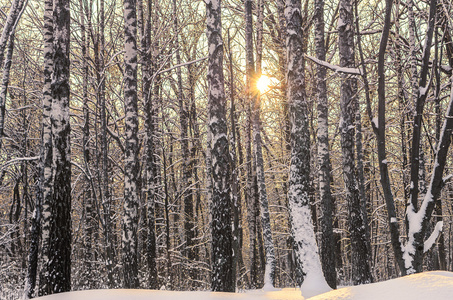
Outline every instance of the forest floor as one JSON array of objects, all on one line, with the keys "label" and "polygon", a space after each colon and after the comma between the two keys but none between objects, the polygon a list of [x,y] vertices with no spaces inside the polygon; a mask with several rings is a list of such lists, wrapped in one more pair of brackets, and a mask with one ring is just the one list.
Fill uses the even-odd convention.
[{"label": "forest floor", "polygon": [[[344,287],[308,299],[311,300],[399,300],[424,300],[428,299],[437,300],[449,300],[453,299],[453,272],[438,271],[416,274],[382,282],[358,286]],[[192,292],[159,291],[149,290],[103,290],[79,291],[53,295],[35,299],[44,300],[93,300],[97,299],[110,300],[146,300],[150,299],[157,300],[186,300],[190,299],[203,300],[223,300],[227,299],[250,300],[301,300],[305,299],[299,289],[289,288],[273,291],[266,291],[258,290],[236,293]]]}]

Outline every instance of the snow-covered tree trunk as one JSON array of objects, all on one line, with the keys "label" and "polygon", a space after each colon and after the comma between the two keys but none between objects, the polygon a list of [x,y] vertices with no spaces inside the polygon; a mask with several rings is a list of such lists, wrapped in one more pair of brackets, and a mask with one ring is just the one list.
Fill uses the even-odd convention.
[{"label": "snow-covered tree trunk", "polygon": [[237,121],[235,99],[236,95],[235,91],[233,67],[233,58],[230,40],[230,34],[228,30],[228,49],[229,71],[230,105],[230,122],[231,130],[230,141],[231,163],[231,178],[232,200],[233,228],[233,275],[235,279],[235,283],[239,286],[238,278],[242,277],[240,273],[243,264],[242,253],[242,224],[241,220],[242,214],[242,210],[240,181],[237,154],[236,149],[238,140],[237,135],[237,126],[236,128]]},{"label": "snow-covered tree trunk", "polygon": [[208,129],[211,134],[211,139],[210,143],[211,155],[212,197],[211,214],[212,218],[211,222],[212,238],[212,278],[211,289],[214,291],[235,292],[235,286],[234,277],[232,273],[233,258],[232,247],[232,243],[230,181],[230,166],[229,145],[227,135],[227,128],[225,108],[226,104],[224,85],[223,64],[223,44],[221,32],[221,0],[208,0],[206,3],[207,19],[207,34],[209,54],[208,63],[208,112],[209,118],[208,125]]},{"label": "snow-covered tree trunk", "polygon": [[8,42],[12,33],[14,33],[16,27],[25,7],[29,0],[14,0],[11,5],[8,15],[4,24],[0,38],[0,66],[4,65],[3,64],[4,56],[5,49],[7,48]]},{"label": "snow-covered tree trunk", "polygon": [[253,36],[252,3],[250,0],[246,0],[244,3],[244,16],[246,25],[245,29],[246,41],[246,91],[247,95],[246,106],[247,119],[246,130],[246,158],[247,180],[246,198],[247,210],[247,216],[249,229],[250,253],[250,276],[251,288],[254,288],[258,281],[259,274],[258,257],[259,239],[257,239],[257,215],[258,213],[255,202],[257,201],[255,192],[256,184],[256,169],[254,165],[252,153],[252,110],[251,106],[252,100],[251,90],[253,77],[255,72],[254,66],[253,47]]},{"label": "snow-covered tree trunk", "polygon": [[286,39],[287,55],[287,92],[289,104],[291,129],[291,159],[288,196],[292,234],[295,242],[296,258],[305,276],[302,288],[303,297],[311,297],[310,285],[317,281],[328,292],[329,288],[324,278],[318,252],[311,214],[311,205],[309,200],[310,160],[310,143],[308,117],[308,109],[304,87],[305,81],[303,57],[303,40],[301,6],[301,0],[286,0],[285,14],[287,23],[287,35]]},{"label": "snow-covered tree trunk", "polygon": [[[6,107],[6,99],[8,88],[10,75],[10,71],[12,62],[12,57],[14,48],[15,32],[14,28],[9,40],[5,62],[3,68],[3,74],[0,91],[0,137],[4,136],[4,126]],[[0,147],[1,149],[1,144]]]},{"label": "snow-covered tree trunk", "polygon": [[[260,114],[260,108],[261,96],[255,92],[256,86],[250,84],[248,88],[253,104],[253,135],[256,166],[256,171],[261,217],[261,222],[263,233],[265,256],[264,289],[269,289],[274,286],[275,280],[275,253],[270,221],[267,192],[265,183],[264,164],[262,149],[261,127]],[[261,0],[258,0],[257,39],[256,47],[257,49],[256,74],[248,74],[252,80],[249,80],[249,83],[256,82],[257,77],[261,75],[262,46],[263,32],[263,4]],[[251,1],[245,1],[250,4],[246,7],[246,21],[251,22]],[[252,32],[252,25],[246,27],[250,29],[246,34],[246,39],[252,41],[247,44],[251,45],[253,40]],[[249,46],[245,51],[253,51],[253,47]]]},{"label": "snow-covered tree trunk", "polygon": [[410,198],[408,204],[406,213],[408,226],[408,240],[404,257],[405,261],[405,266],[408,274],[422,271],[423,261],[423,256],[424,230],[419,232],[414,226],[412,217],[418,209],[418,198],[420,191],[420,176],[421,144],[420,146],[422,126],[423,110],[427,96],[428,86],[429,84],[427,79],[429,70],[431,48],[435,24],[437,0],[431,0],[427,32],[425,42],[422,60],[422,66],[420,74],[419,88],[417,91],[417,100],[415,104],[415,112],[414,116],[411,155],[411,169],[410,192]]},{"label": "snow-covered tree trunk", "polygon": [[30,239],[30,246],[29,250],[27,272],[27,276],[25,280],[25,297],[29,299],[33,298],[35,294],[36,282],[37,278],[38,264],[39,244],[41,232],[41,215],[42,199],[41,182],[40,178],[36,187],[36,196],[35,209],[33,213],[31,226]]},{"label": "snow-covered tree trunk", "polygon": [[[351,240],[351,246],[352,280],[354,284],[370,283],[372,280],[368,258],[368,249],[366,241],[366,233],[360,198],[360,192],[358,186],[358,176],[356,163],[355,138],[356,126],[355,119],[357,107],[357,80],[349,74],[342,74],[341,91],[341,98],[340,102],[341,110],[340,133],[341,131],[341,145],[343,157],[343,176],[349,212],[349,228]],[[340,0],[338,28],[339,34],[339,45],[340,67],[355,68],[354,51],[353,8],[350,0]]]},{"label": "snow-covered tree trunk", "polygon": [[[3,75],[0,96],[0,137],[2,137],[4,133],[4,127],[6,107],[6,96],[9,80],[10,66],[11,68],[12,53],[14,46],[14,38],[15,30],[28,1],[26,0],[15,0],[12,4],[5,23],[3,29],[2,34],[0,37],[0,66],[3,66]],[[5,63],[4,61],[4,52],[7,48],[7,55]],[[1,143],[0,146],[1,149]]]},{"label": "snow-covered tree trunk", "polygon": [[138,198],[137,183],[139,167],[138,162],[138,135],[137,80],[137,48],[136,37],[137,31],[136,4],[136,0],[124,0],[124,27],[125,31],[124,50],[124,85],[125,119],[125,164],[124,169],[125,173],[124,192],[124,213],[122,223],[122,253],[123,275],[123,288],[138,288],[139,284],[138,277],[138,263],[137,259],[138,243],[137,233],[138,223]]},{"label": "snow-covered tree trunk", "polygon": [[[414,117],[411,154],[411,163],[410,198],[408,205],[413,207],[414,211],[418,209],[418,197],[420,190],[419,182],[420,176],[420,167],[421,152],[420,154],[421,146],[420,148],[422,125],[423,109],[427,97],[428,85],[427,78],[429,70],[429,61],[434,30],[435,22],[436,8],[437,0],[430,0],[430,9],[427,33],[424,48],[422,60],[422,66],[420,74],[419,90],[414,85],[412,88],[416,95],[414,95],[416,99]],[[416,66],[412,66],[412,69],[416,70]],[[416,73],[411,75],[416,77]],[[421,260],[419,263],[421,269]],[[409,206],[408,209],[412,209]],[[419,260],[421,258],[415,258]]]},{"label": "snow-covered tree trunk", "polygon": [[273,288],[275,281],[275,254],[271,228],[267,194],[265,182],[264,163],[262,152],[262,143],[260,131],[261,131],[259,113],[259,96],[254,97],[255,102],[255,106],[253,114],[254,122],[253,120],[254,145],[256,164],[257,183],[258,185],[259,200],[261,211],[261,223],[263,232],[263,236],[266,261],[265,265],[264,282],[264,288]]},{"label": "snow-covered tree trunk", "polygon": [[[329,147],[328,124],[328,107],[327,94],[326,71],[325,67],[317,65],[317,79],[318,115],[318,131],[317,135],[318,141],[318,159],[319,169],[318,173],[319,183],[319,195],[321,203],[321,235],[320,256],[324,275],[330,287],[336,288],[335,252],[333,234],[333,207],[330,183],[331,179],[330,152]],[[324,35],[325,30],[324,15],[324,0],[315,0],[315,37],[316,55],[317,59],[324,61],[326,60],[325,40]]]},{"label": "snow-covered tree trunk", "polygon": [[52,155],[52,147],[50,114],[52,107],[51,79],[53,62],[52,58],[53,52],[53,22],[52,18],[53,0],[46,0],[44,3],[44,21],[43,32],[44,46],[43,50],[44,60],[44,71],[43,69],[44,78],[42,102],[43,109],[42,124],[42,149],[40,161],[40,165],[41,169],[40,174],[42,198],[42,222],[41,226],[42,244],[42,257],[43,265],[40,272],[38,296],[42,296],[51,294],[48,264],[49,259],[50,235],[50,229],[52,221]]},{"label": "snow-covered tree trunk", "polygon": [[52,105],[50,116],[52,136],[52,206],[53,221],[50,226],[49,259],[49,282],[51,293],[69,292],[71,288],[71,237],[72,233],[71,222],[71,173],[70,150],[70,116],[69,111],[70,83],[70,23],[69,0],[54,0],[53,5],[53,58],[52,81],[51,85]]}]

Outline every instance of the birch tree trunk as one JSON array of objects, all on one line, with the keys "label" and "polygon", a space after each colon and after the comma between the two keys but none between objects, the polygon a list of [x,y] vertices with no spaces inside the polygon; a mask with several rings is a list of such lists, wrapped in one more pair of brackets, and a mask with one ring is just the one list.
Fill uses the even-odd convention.
[{"label": "birch tree trunk", "polygon": [[[348,74],[342,74],[341,93],[341,119],[340,123],[341,141],[341,145],[343,157],[343,176],[346,192],[349,214],[349,229],[351,237],[351,261],[353,269],[352,272],[353,276],[352,280],[354,284],[363,284],[372,282],[369,260],[365,226],[361,206],[358,176],[358,168],[356,164],[355,138],[355,134],[358,129],[355,121],[355,117],[357,112],[357,79]],[[338,28],[339,34],[339,45],[340,67],[355,67],[354,53],[353,8],[350,0],[340,0]]]},{"label": "birch tree trunk", "polygon": [[245,30],[246,38],[246,96],[247,94],[246,101],[247,120],[246,131],[246,156],[247,178],[246,203],[247,205],[247,215],[249,228],[250,252],[250,274],[251,289],[255,288],[258,281],[259,268],[258,245],[259,241],[257,238],[257,218],[255,190],[256,188],[256,169],[254,166],[252,152],[252,125],[253,119],[251,106],[252,100],[251,90],[253,77],[255,73],[253,51],[252,4],[251,0],[244,1],[245,11],[245,20],[246,26]]},{"label": "birch tree trunk", "polygon": [[[332,220],[333,207],[330,183],[331,179],[330,152],[329,147],[328,124],[328,106],[327,95],[326,72],[326,68],[319,65],[317,67],[317,79],[318,113],[318,131],[317,135],[318,141],[318,158],[319,170],[318,174],[319,182],[319,189],[321,204],[321,235],[320,256],[322,264],[323,272],[327,282],[331,288],[336,288],[335,254],[333,234],[333,218]],[[324,16],[324,0],[315,0],[315,34],[316,56],[319,60],[326,61],[325,41],[324,36],[325,29]]]},{"label": "birch tree trunk", "polygon": [[44,13],[43,40],[44,46],[43,50],[44,60],[44,68],[43,72],[44,76],[42,104],[43,105],[42,128],[42,149],[40,161],[41,170],[40,176],[42,187],[42,222],[41,226],[42,238],[42,261],[44,262],[40,272],[38,296],[44,296],[52,293],[50,288],[49,267],[47,263],[49,261],[50,241],[50,228],[53,221],[52,216],[52,153],[52,131],[50,117],[52,106],[51,79],[53,63],[52,57],[53,53],[53,22],[52,18],[53,0],[46,0],[44,3]]},{"label": "birch tree trunk", "polygon": [[228,30],[228,50],[229,70],[230,92],[230,118],[231,134],[230,138],[231,160],[231,178],[232,200],[233,226],[233,273],[237,280],[235,285],[239,286],[241,285],[238,279],[242,277],[241,271],[243,266],[242,249],[242,243],[243,239],[242,232],[242,212],[241,190],[237,155],[236,150],[237,142],[239,138],[237,135],[237,121],[235,99],[235,91],[233,67],[233,60],[230,39],[230,33]]},{"label": "birch tree trunk", "polygon": [[207,20],[207,34],[209,54],[208,63],[208,112],[209,118],[208,129],[211,134],[211,139],[210,143],[211,155],[212,197],[212,207],[211,211],[212,219],[211,223],[212,233],[212,280],[211,287],[212,291],[235,292],[235,280],[232,271],[233,262],[232,243],[230,184],[230,168],[229,145],[227,137],[227,129],[225,109],[226,103],[224,86],[223,63],[223,44],[221,32],[221,0],[206,0]]},{"label": "birch tree trunk", "polygon": [[124,50],[125,50],[124,59],[125,66],[124,73],[125,120],[125,134],[126,138],[125,149],[125,165],[124,169],[125,173],[124,192],[124,212],[122,224],[122,250],[123,272],[123,284],[124,288],[138,288],[139,284],[138,277],[138,262],[137,258],[138,244],[137,234],[138,222],[138,204],[139,204],[137,187],[138,171],[138,136],[137,81],[137,48],[136,37],[137,33],[136,0],[124,0],[124,26],[125,31]]},{"label": "birch tree trunk", "polygon": [[[2,86],[0,96],[0,139],[4,134],[4,126],[6,107],[6,96],[9,79],[9,75],[10,71],[11,63],[12,52],[14,47],[14,38],[15,30],[23,12],[25,10],[28,0],[15,0],[12,4],[5,23],[3,27],[2,33],[0,37],[0,66],[3,66],[3,73]],[[7,57],[4,63],[4,52],[7,48]],[[1,150],[1,143],[0,148]]]},{"label": "birch tree trunk", "polygon": [[303,55],[303,40],[301,6],[301,0],[287,0],[285,11],[287,26],[286,46],[287,50],[287,91],[289,106],[291,129],[291,159],[288,196],[292,234],[295,243],[297,263],[301,265],[304,276],[304,281],[302,285],[302,293],[305,298],[313,296],[310,286],[316,281],[326,291],[330,290],[324,278],[318,252],[311,214],[311,208],[309,199],[310,179],[310,142],[308,116],[308,109],[304,87],[305,81]]},{"label": "birch tree trunk", "polygon": [[49,257],[49,282],[51,294],[70,291],[71,287],[71,191],[70,135],[70,121],[69,108],[70,88],[69,84],[70,70],[70,17],[68,0],[55,0],[53,8],[53,58],[52,81],[51,85],[52,105],[50,116],[52,136],[52,182],[53,186],[52,195],[52,205],[53,223],[51,221],[49,241],[50,246]]}]

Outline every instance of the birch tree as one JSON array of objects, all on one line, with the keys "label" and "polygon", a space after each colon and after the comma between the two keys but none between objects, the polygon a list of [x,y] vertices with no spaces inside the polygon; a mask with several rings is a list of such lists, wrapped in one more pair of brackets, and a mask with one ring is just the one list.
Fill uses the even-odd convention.
[{"label": "birch tree", "polygon": [[124,213],[122,223],[122,251],[123,273],[123,286],[126,288],[138,288],[139,284],[138,277],[138,263],[137,259],[138,243],[137,233],[138,225],[138,193],[137,186],[139,166],[138,165],[138,134],[137,75],[137,29],[136,6],[136,0],[124,0],[124,39],[124,62],[125,66],[124,73],[124,91],[125,113],[125,134],[126,138],[125,149],[124,204]]},{"label": "birch tree", "polygon": [[[53,64],[52,58],[53,42],[53,23],[52,18],[53,0],[44,1],[44,25],[43,29],[44,47],[43,51],[44,59],[44,78],[42,103],[43,107],[42,130],[42,148],[40,162],[41,171],[39,175],[42,187],[42,222],[41,226],[42,238],[42,258],[45,263],[49,260],[49,242],[50,228],[52,220],[52,191],[51,187],[52,161],[52,145],[51,134],[50,113],[52,106],[51,81],[52,68]],[[49,286],[49,272],[48,265],[44,264],[41,270],[39,284],[39,290],[38,295],[43,296],[51,293]]]},{"label": "birch tree", "polygon": [[[328,121],[328,106],[327,95],[326,68],[318,64],[317,69],[317,79],[318,115],[318,131],[317,135],[318,141],[318,157],[319,169],[318,173],[319,183],[319,195],[321,203],[321,236],[320,255],[324,275],[330,287],[336,288],[335,254],[333,236],[333,222],[332,217],[333,205],[330,185],[331,179],[331,172],[329,148]],[[315,0],[315,34],[316,58],[322,61],[326,59],[325,41],[324,34],[325,30],[324,17],[324,0]]]},{"label": "birch tree", "polygon": [[313,296],[310,286],[313,282],[318,282],[326,291],[330,290],[324,278],[318,252],[314,231],[309,198],[310,178],[310,143],[307,102],[304,88],[305,82],[303,55],[303,42],[301,4],[301,0],[286,0],[285,14],[287,25],[287,33],[286,42],[287,72],[286,76],[291,128],[291,159],[288,196],[292,233],[295,243],[296,259],[301,266],[304,274],[304,281],[302,285],[302,293],[304,297]]},{"label": "birch tree", "polygon": [[[69,57],[70,25],[69,0],[55,0],[53,4],[52,21],[53,19],[52,71],[50,91],[52,98],[50,116],[52,150],[51,181],[50,185],[52,192],[50,207],[51,220],[48,236],[48,261],[44,261],[47,265],[47,294],[66,292],[71,289],[71,180],[70,145],[69,100],[70,93],[69,82],[70,61]],[[44,210],[44,215],[50,212]]]},{"label": "birch tree", "polygon": [[235,292],[235,281],[233,271],[233,265],[231,216],[230,181],[230,167],[229,144],[227,136],[227,128],[225,108],[226,104],[223,68],[223,50],[221,14],[221,0],[208,0],[206,4],[206,10],[207,34],[209,55],[208,62],[208,130],[211,135],[210,142],[211,161],[212,195],[211,215],[212,245],[212,280],[211,287],[213,291]]}]

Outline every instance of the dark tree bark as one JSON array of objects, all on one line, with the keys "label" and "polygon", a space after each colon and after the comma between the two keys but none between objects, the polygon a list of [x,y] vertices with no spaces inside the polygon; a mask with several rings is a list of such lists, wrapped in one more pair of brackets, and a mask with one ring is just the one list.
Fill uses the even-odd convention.
[{"label": "dark tree bark", "polygon": [[68,0],[55,0],[53,8],[53,63],[51,89],[52,101],[52,106],[50,114],[52,137],[52,201],[51,205],[52,221],[50,225],[48,266],[49,274],[49,293],[57,293],[70,291],[71,286],[71,181],[69,104],[70,90],[69,82],[70,68],[70,61],[69,57],[70,49],[70,17]]},{"label": "dark tree bark", "polygon": [[234,274],[232,272],[233,259],[232,246],[231,210],[230,187],[230,168],[229,145],[227,137],[227,129],[225,109],[226,103],[224,87],[223,62],[223,43],[221,33],[221,0],[211,0],[206,2],[207,20],[207,34],[209,54],[208,63],[208,112],[209,118],[208,129],[211,134],[210,148],[211,154],[212,197],[212,209],[211,207],[212,221],[211,225],[212,231],[212,280],[211,287],[212,291],[234,292],[235,288]]},{"label": "dark tree bark", "polygon": [[124,73],[125,120],[126,141],[125,148],[125,161],[124,213],[122,227],[122,250],[123,272],[123,284],[124,288],[138,288],[139,284],[138,277],[138,261],[137,257],[138,245],[137,231],[138,225],[138,207],[139,201],[138,196],[137,185],[138,173],[139,169],[138,162],[138,119],[137,96],[137,33],[136,0],[124,0],[124,26],[125,31],[124,50],[125,50],[124,59],[125,66]]},{"label": "dark tree bark", "polygon": [[[318,174],[319,180],[319,189],[321,204],[321,235],[320,256],[324,275],[328,284],[332,288],[336,289],[335,252],[333,234],[333,217],[332,219],[333,207],[332,198],[330,185],[331,179],[330,155],[328,129],[328,107],[327,94],[326,71],[325,67],[317,65],[317,79],[318,115],[318,158],[319,170]],[[315,0],[315,34],[316,56],[319,60],[326,61],[326,56],[325,43],[324,0]]]},{"label": "dark tree bark", "polygon": [[245,19],[246,27],[245,29],[246,39],[246,105],[247,121],[246,128],[246,158],[247,180],[246,198],[248,225],[249,225],[250,261],[250,277],[251,289],[255,288],[258,281],[259,273],[259,263],[258,250],[260,241],[257,238],[257,216],[260,211],[257,211],[255,202],[257,201],[255,192],[256,188],[256,169],[254,165],[252,153],[252,126],[253,120],[251,105],[253,97],[252,99],[251,89],[253,85],[255,69],[254,65],[253,46],[253,37],[252,4],[252,0],[244,1],[245,11]]},{"label": "dark tree bark", "polygon": [[[360,194],[358,176],[358,168],[356,164],[357,155],[355,149],[355,134],[358,129],[355,120],[357,112],[357,79],[348,74],[342,74],[341,91],[341,120],[340,124],[341,140],[341,145],[343,157],[343,176],[345,187],[349,213],[349,228],[351,240],[351,261],[353,269],[352,272],[353,276],[352,280],[354,284],[362,284],[372,282],[372,278],[369,263],[369,256],[366,238],[366,231],[361,206]],[[340,0],[338,28],[339,34],[339,45],[340,67],[355,68],[354,51],[353,8],[350,0]]]},{"label": "dark tree bark", "polygon": [[143,97],[145,112],[146,150],[145,151],[146,163],[145,167],[146,177],[146,189],[147,223],[147,237],[146,246],[147,266],[149,275],[148,280],[148,289],[158,289],[157,256],[155,221],[155,209],[157,177],[156,171],[154,134],[155,136],[155,128],[154,124],[155,120],[153,103],[152,86],[152,77],[155,70],[155,64],[151,57],[151,25],[152,1],[148,1],[148,8],[145,20],[144,36],[142,38],[142,51],[143,93]]}]

